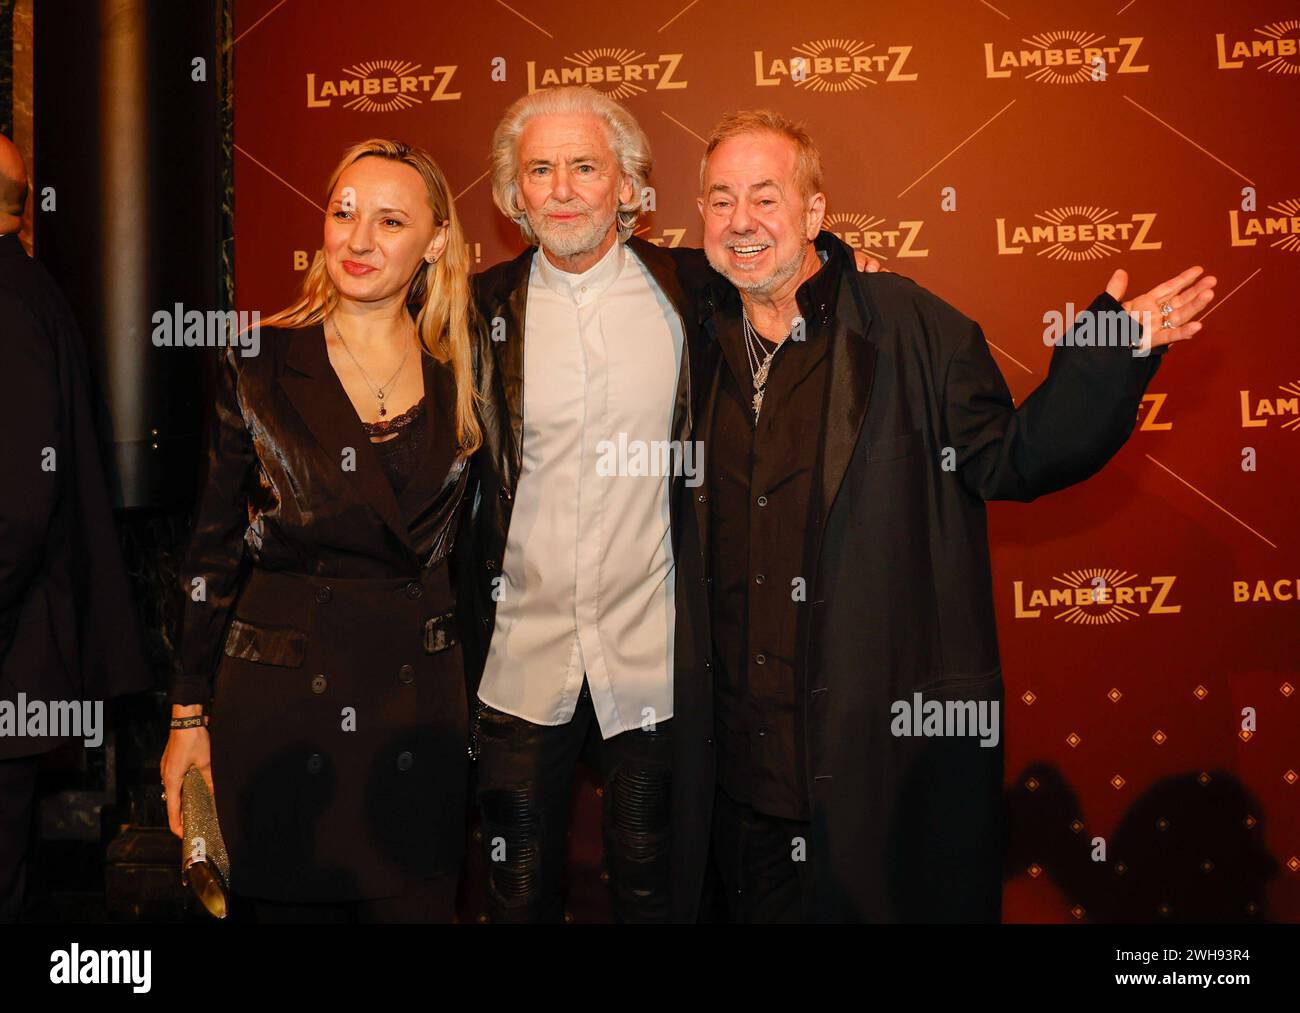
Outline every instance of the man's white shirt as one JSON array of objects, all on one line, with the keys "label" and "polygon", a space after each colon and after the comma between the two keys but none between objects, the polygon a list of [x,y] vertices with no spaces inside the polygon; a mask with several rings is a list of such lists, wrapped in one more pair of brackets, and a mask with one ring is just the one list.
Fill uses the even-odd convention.
[{"label": "man's white shirt", "polygon": [[525,312],[522,464],[497,592],[496,621],[478,697],[487,705],[540,725],[563,725],[572,719],[585,673],[603,738],[671,718],[674,602],[669,502],[671,474],[602,474],[621,446],[657,448],[669,440],[685,334],[678,314],[639,258],[620,241],[588,271],[572,275],[554,267],[540,248],[532,259]]}]

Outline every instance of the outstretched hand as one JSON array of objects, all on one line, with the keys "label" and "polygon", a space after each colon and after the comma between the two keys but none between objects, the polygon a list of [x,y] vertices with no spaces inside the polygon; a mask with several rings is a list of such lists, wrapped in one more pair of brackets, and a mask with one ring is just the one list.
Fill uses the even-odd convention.
[{"label": "outstretched hand", "polygon": [[[1203,324],[1193,320],[1213,298],[1216,280],[1213,276],[1199,277],[1204,269],[1196,265],[1158,285],[1150,291],[1126,301],[1123,297],[1128,285],[1128,275],[1122,268],[1115,271],[1106,287],[1106,292],[1122,304],[1123,308],[1143,324],[1142,344],[1152,349],[1189,339],[1201,330]],[[1171,310],[1168,314],[1162,315],[1162,304]]]}]

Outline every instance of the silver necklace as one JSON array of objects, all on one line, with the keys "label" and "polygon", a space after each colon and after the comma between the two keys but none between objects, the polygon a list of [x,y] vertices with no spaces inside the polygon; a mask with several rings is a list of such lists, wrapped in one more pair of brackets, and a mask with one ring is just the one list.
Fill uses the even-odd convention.
[{"label": "silver necklace", "polygon": [[387,382],[379,386],[375,385],[348,347],[334,318],[330,316],[329,321],[344,349],[379,402],[378,415],[382,418],[388,415],[384,400],[391,386],[403,369],[410,353],[410,343],[408,342],[405,353],[397,369]]},{"label": "silver necklace", "polygon": [[772,360],[776,350],[766,351],[756,330],[749,319],[746,311],[742,305],[742,314],[746,347],[754,390],[752,405],[756,425],[760,416],[763,398]]}]

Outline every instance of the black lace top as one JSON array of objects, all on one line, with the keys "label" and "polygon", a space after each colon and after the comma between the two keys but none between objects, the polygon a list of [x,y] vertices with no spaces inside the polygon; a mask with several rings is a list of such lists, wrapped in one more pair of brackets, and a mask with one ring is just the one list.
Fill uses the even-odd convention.
[{"label": "black lace top", "polygon": [[425,426],[417,423],[422,422],[425,409],[425,397],[406,411],[390,419],[374,423],[362,423],[374,446],[376,452],[395,493],[400,495],[409,482],[417,467],[424,447]]}]

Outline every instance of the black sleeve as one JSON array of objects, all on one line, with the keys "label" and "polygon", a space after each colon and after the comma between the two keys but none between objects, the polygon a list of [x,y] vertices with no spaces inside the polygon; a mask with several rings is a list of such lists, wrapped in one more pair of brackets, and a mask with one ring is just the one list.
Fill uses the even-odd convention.
[{"label": "black sleeve", "polygon": [[943,404],[946,445],[955,449],[957,471],[964,487],[984,500],[1004,499],[1026,501],[1077,483],[1096,473],[1120,449],[1133,430],[1141,399],[1168,346],[1144,356],[1133,354],[1142,328],[1113,298],[1103,292],[1088,308],[1092,314],[1107,310],[1120,324],[1121,343],[1113,346],[1073,345],[1074,327],[1054,350],[1047,378],[1016,408],[979,326],[972,321],[949,361],[945,374]]},{"label": "black sleeve", "polygon": [[687,294],[698,300],[700,296],[706,294],[719,284],[730,284],[712,268],[703,249],[687,247],[662,247],[676,262],[678,278]]},{"label": "black sleeve", "polygon": [[0,399],[0,531],[0,660],[7,656],[13,637],[14,626],[28,590],[42,564],[47,530],[59,499],[61,469],[73,468],[74,462],[61,430],[62,406],[54,346],[25,305],[11,292],[0,289],[0,319],[3,323],[3,335],[0,339],[0,373],[5,388]]},{"label": "black sleeve", "polygon": [[185,596],[180,670],[173,676],[169,692],[169,704],[207,704],[232,611],[246,568],[244,537],[248,526],[248,495],[256,467],[256,454],[238,401],[236,348],[225,347],[217,364],[215,383],[215,412],[207,451],[206,472],[182,573],[182,592]]},{"label": "black sleeve", "polygon": [[486,329],[488,325],[481,301],[477,307],[484,324],[472,331],[473,347],[473,372],[476,391],[476,404],[482,437],[480,445],[468,461],[469,476],[449,562],[456,596],[457,623],[460,629],[463,661],[472,708],[472,702],[484,656],[482,616],[477,585],[481,538],[480,530],[487,512],[483,503],[484,476],[491,456],[497,449],[499,419],[496,413],[493,391],[495,381],[494,360],[487,345]]}]

